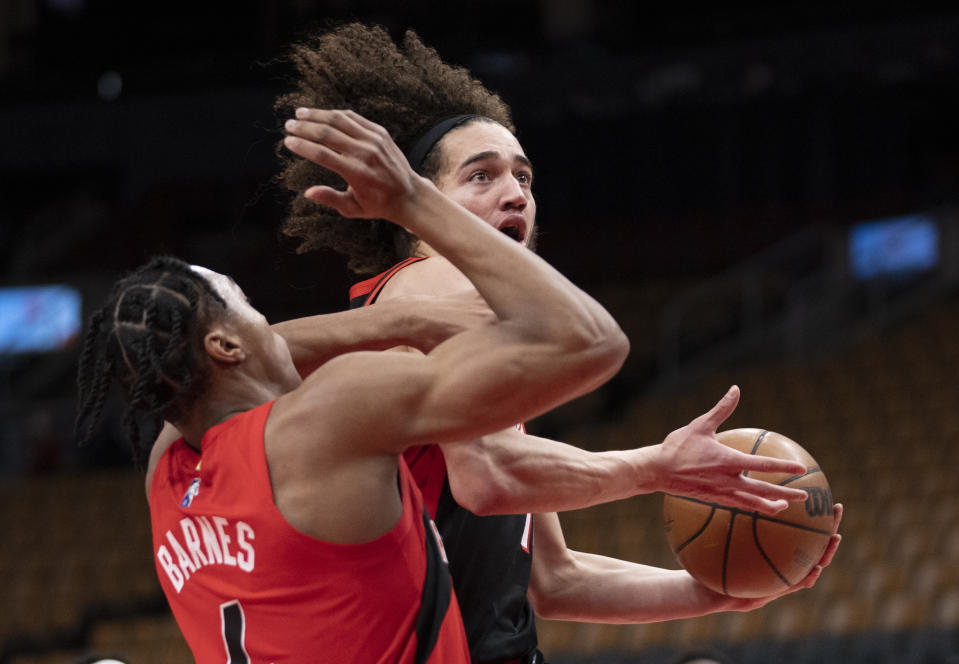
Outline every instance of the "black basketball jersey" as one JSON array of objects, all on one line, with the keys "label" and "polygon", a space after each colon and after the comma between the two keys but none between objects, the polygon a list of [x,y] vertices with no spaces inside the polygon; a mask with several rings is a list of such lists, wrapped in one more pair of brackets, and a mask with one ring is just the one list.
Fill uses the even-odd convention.
[{"label": "black basketball jersey", "polygon": [[[527,596],[532,558],[532,515],[502,515],[480,517],[457,504],[451,493],[443,453],[437,445],[409,448],[403,456],[424,496],[424,504],[437,525],[444,542],[454,587],[463,618],[472,661],[477,664],[523,657],[534,651],[537,643],[534,615]],[[372,304],[385,284],[400,270],[423,258],[410,258],[379,275],[354,285],[350,291],[351,309]]]}]

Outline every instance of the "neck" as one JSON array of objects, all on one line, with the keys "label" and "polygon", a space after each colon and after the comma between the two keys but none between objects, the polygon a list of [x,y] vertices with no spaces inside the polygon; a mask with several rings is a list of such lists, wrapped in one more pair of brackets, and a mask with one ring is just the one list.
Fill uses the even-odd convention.
[{"label": "neck", "polygon": [[280,396],[286,391],[275,385],[257,382],[241,381],[211,381],[214,385],[204,396],[197,400],[187,416],[175,424],[187,443],[196,450],[200,452],[202,438],[209,429],[237,414],[250,410]]}]

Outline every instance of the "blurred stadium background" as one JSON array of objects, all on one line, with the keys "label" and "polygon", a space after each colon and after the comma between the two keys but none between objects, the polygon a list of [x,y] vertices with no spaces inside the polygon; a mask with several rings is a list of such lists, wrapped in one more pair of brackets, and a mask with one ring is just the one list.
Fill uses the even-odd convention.
[{"label": "blurred stadium background", "polygon": [[[595,393],[530,423],[531,431],[600,451],[653,443],[710,406],[732,382],[743,387],[743,402],[729,425],[767,427],[798,440],[818,458],[846,509],[840,553],[817,586],[754,612],[639,626],[603,626],[541,621],[541,645],[554,663],[665,663],[691,648],[714,646],[744,662],[959,663],[959,221],[959,12],[954,3],[756,3],[698,8],[682,3],[651,7],[622,0],[542,0],[524,3],[357,0],[144,4],[99,0],[0,0],[0,588],[0,663],[69,663],[90,652],[124,656],[136,664],[190,661],[155,580],[141,477],[130,467],[115,406],[96,444],[77,450],[72,437],[77,322],[119,273],[162,251],[232,274],[270,320],[343,309],[351,277],[336,255],[296,256],[276,234],[286,196],[271,184],[280,123],[271,106],[286,73],[275,61],[291,39],[336,20],[355,19],[383,24],[397,35],[412,26],[448,60],[468,67],[513,106],[521,140],[536,165],[542,254],[605,304],[621,322],[634,348],[621,374]],[[658,495],[562,515],[570,547],[675,568],[662,534]]]}]

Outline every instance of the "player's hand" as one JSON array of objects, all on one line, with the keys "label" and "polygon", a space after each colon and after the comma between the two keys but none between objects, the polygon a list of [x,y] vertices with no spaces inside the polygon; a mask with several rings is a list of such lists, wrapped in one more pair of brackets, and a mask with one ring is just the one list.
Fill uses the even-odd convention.
[{"label": "player's hand", "polygon": [[773,484],[743,475],[743,471],[801,474],[807,470],[802,464],[792,461],[762,456],[746,454],[722,444],[716,436],[717,429],[732,414],[739,402],[740,390],[734,385],[710,411],[696,418],[689,424],[671,433],[658,445],[651,446],[649,461],[656,476],[656,490],[709,502],[715,502],[731,507],[773,515],[786,508],[789,501],[804,501],[808,496],[804,490]]},{"label": "player's hand", "polygon": [[486,302],[475,289],[470,288],[454,294],[432,296],[416,295],[401,295],[393,297],[389,302],[400,304],[409,314],[407,345],[427,353],[447,339],[466,330],[495,323],[497,318]]},{"label": "player's hand", "polygon": [[792,586],[772,595],[759,598],[732,598],[726,597],[722,600],[725,605],[721,610],[740,611],[750,611],[761,607],[776,599],[800,590],[813,587],[820,577],[823,571],[831,562],[841,541],[841,536],[838,532],[843,512],[843,505],[837,502],[834,506],[834,522],[833,533],[819,562],[804,579]]},{"label": "player's hand", "polygon": [[380,218],[396,221],[407,199],[415,193],[421,177],[414,172],[401,151],[384,128],[349,110],[330,110],[297,108],[295,118],[284,123],[287,135],[283,142],[289,150],[340,175],[348,184],[347,190],[338,190],[328,186],[312,186],[304,192],[304,197],[334,209],[342,215],[349,218]]}]

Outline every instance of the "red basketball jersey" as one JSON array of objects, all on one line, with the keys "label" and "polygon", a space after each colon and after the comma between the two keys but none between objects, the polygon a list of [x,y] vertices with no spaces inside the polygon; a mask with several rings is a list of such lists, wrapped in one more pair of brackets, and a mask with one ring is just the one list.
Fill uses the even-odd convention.
[{"label": "red basketball jersey", "polygon": [[[424,523],[422,499],[401,459],[398,480],[404,508],[398,524],[371,543],[341,544],[320,541],[293,528],[275,507],[264,448],[265,426],[273,401],[213,426],[202,439],[202,457],[180,439],[160,459],[151,483],[150,504],[155,560],[160,582],[175,617],[198,663],[240,663],[321,662],[349,664],[466,663],[469,659],[460,613],[449,589],[449,574],[436,538]],[[427,660],[424,651],[428,641],[436,643]]]}]

